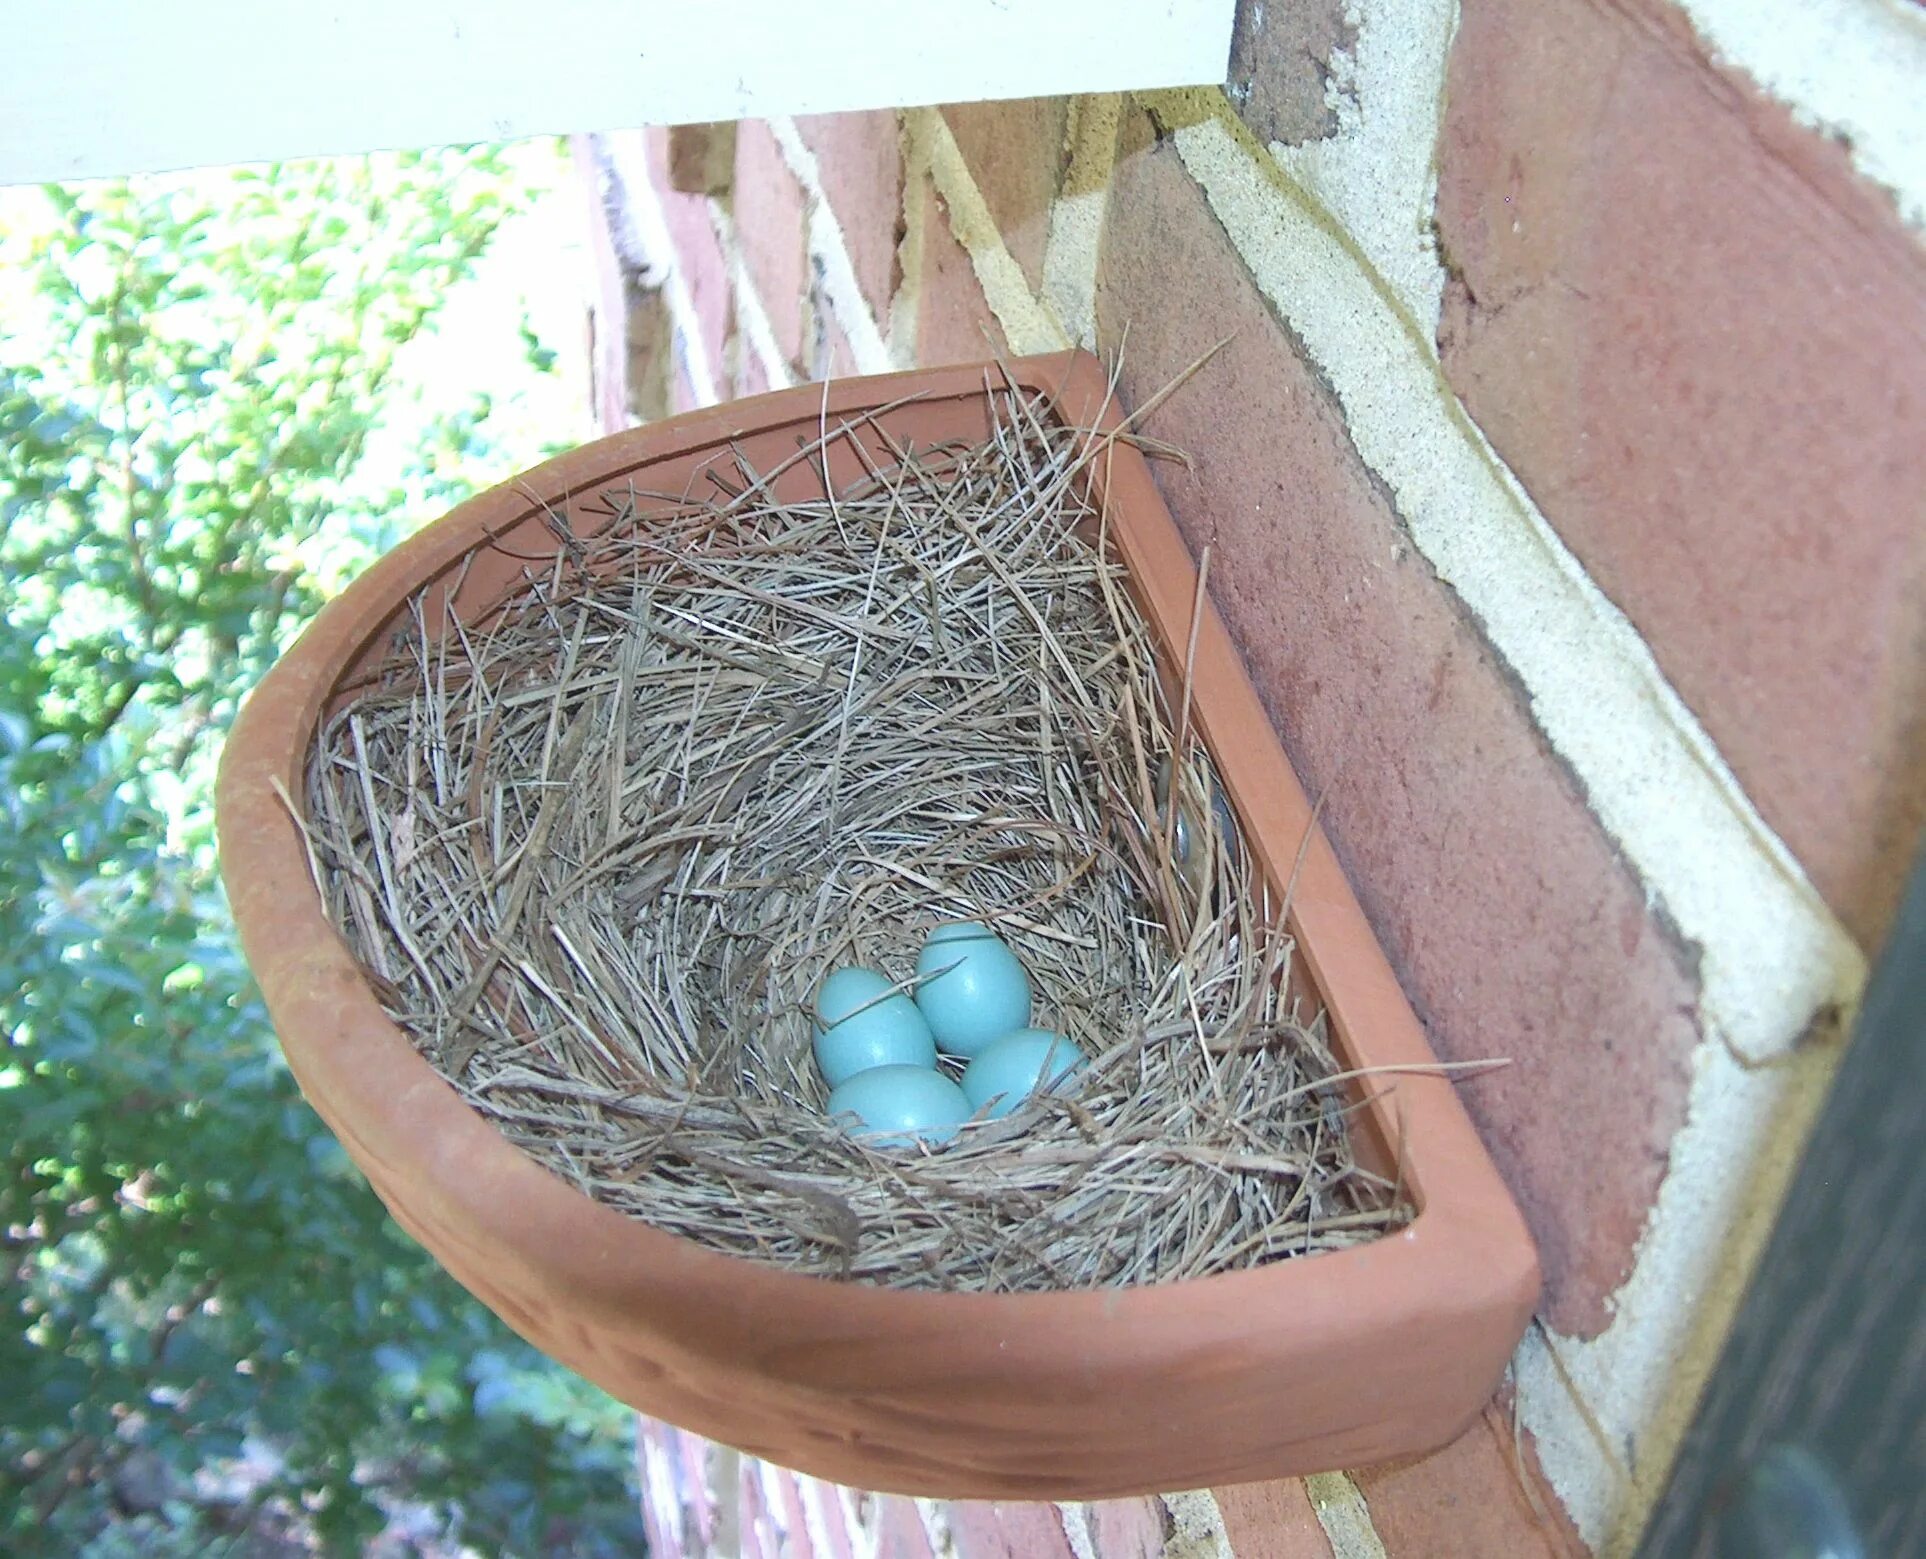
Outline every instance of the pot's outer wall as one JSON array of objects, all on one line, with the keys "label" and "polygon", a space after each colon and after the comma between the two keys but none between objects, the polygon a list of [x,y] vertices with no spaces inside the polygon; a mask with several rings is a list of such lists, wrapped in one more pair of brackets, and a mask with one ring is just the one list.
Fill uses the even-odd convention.
[{"label": "pot's outer wall", "polygon": [[[985,387],[1003,374],[1052,398],[1069,424],[1115,429],[1122,421],[1095,358],[1070,354],[797,388],[694,413],[587,445],[464,505],[387,556],[323,611],[247,702],[227,746],[217,794],[222,867],[244,948],[300,1086],[402,1225],[527,1340],[633,1406],[755,1455],[845,1484],[935,1498],[1100,1499],[1358,1466],[1430,1450],[1458,1434],[1490,1395],[1538,1297],[1538,1268],[1527,1230],[1446,1080],[1407,1074],[1371,1080],[1363,1150],[1401,1153],[1421,1213],[1406,1230],[1371,1244],[1202,1280],[1133,1289],[1002,1296],[895,1291],[804,1276],[717,1254],[599,1205],[526,1157],[466,1106],[386,1016],[321,907],[302,842],[275,788],[298,797],[314,728],[344,675],[363,661],[406,598],[494,535],[555,547],[539,512],[616,487],[681,492],[688,472],[736,445],[762,470],[792,455],[820,421],[871,415],[898,437],[978,436],[986,426]],[[1295,879],[1290,918],[1309,979],[1329,1007],[1336,1050],[1348,1067],[1422,1066],[1435,1060],[1341,872],[1215,611],[1198,630],[1192,706],[1253,849],[1277,884]],[[1117,444],[1094,475],[1146,615],[1180,660],[1194,604],[1196,570],[1137,450]],[[482,553],[456,595],[458,610],[481,604],[509,568]],[[798,461],[783,480],[820,489],[821,473]]]}]

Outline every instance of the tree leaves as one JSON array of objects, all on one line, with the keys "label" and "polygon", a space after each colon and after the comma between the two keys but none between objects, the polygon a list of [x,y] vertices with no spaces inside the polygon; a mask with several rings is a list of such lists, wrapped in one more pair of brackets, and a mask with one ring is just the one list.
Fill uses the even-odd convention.
[{"label": "tree leaves", "polygon": [[[0,1056],[0,1375],[10,1386],[0,1441],[0,1549],[116,1553],[123,1469],[171,1492],[126,1530],[131,1553],[201,1552],[244,1519],[307,1526],[327,1551],[356,1552],[400,1501],[433,1505],[446,1529],[491,1552],[630,1553],[641,1545],[617,1411],[531,1354],[405,1239],[299,1097],[233,944],[214,871],[209,805],[213,757],[238,701],[339,575],[397,538],[396,500],[423,511],[462,489],[488,408],[430,417],[398,396],[395,363],[522,198],[499,153],[479,151],[368,158],[45,190],[39,217],[0,237],[30,267],[32,304],[0,329],[0,1004],[7,1044]],[[362,470],[374,431],[404,421],[419,457],[397,482]],[[246,1496],[209,1495],[245,1442],[262,1478]],[[582,1399],[569,1415],[513,1381],[555,1381]]]}]

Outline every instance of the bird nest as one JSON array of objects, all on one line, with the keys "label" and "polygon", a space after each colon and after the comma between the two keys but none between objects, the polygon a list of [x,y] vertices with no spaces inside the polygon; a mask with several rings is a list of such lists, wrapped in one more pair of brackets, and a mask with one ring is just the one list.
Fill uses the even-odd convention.
[{"label": "bird nest", "polygon": [[[415,598],[375,663],[342,690],[310,754],[304,826],[326,905],[393,1020],[475,1111],[536,1160],[596,1200],[720,1252],[810,1273],[902,1287],[1006,1292],[1125,1285],[1200,1276],[1373,1239],[1411,1216],[1400,1189],[1352,1157],[1344,1081],[1291,967],[1279,893],[1255,868],[1190,726],[1185,668],[1161,661],[1086,479],[1113,437],[1055,425],[1041,401],[999,390],[981,443],[901,448],[873,418],[826,426],[777,473],[712,463],[699,494],[605,493],[554,524],[558,545],[479,615]],[[812,1054],[811,995],[832,968],[854,963],[904,976],[933,926],[985,921],[1015,950],[1036,985],[1036,1022],[1072,1037],[1092,1062],[1079,1085],[920,1148],[875,1146],[831,1121]],[[860,454],[865,476],[835,492],[826,452],[840,440]],[[814,469],[814,497],[777,497],[777,486]]]}]

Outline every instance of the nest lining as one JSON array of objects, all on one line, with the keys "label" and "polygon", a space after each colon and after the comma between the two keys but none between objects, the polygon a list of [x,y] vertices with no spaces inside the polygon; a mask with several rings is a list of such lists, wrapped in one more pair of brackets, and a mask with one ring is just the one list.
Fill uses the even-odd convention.
[{"label": "nest lining", "polygon": [[[702,493],[607,492],[555,527],[559,548],[466,625],[417,594],[381,660],[340,697],[310,754],[304,827],[326,905],[392,1017],[470,1106],[536,1159],[592,1197],[713,1249],[806,1272],[896,1286],[1014,1292],[1188,1279],[1378,1237],[1411,1215],[1399,1188],[1355,1163],[1323,1015],[1293,996],[1280,906],[1237,839],[1190,721],[1184,668],[1161,665],[1084,479],[1111,439],[1054,424],[1040,400],[997,389],[984,441],[905,449],[871,417],[829,427],[782,466],[822,475],[814,496],[798,499],[740,458],[712,465]],[[1069,1034],[1093,1061],[1082,1084],[918,1152],[867,1146],[828,1120],[811,1052],[810,997],[830,969],[857,962],[907,982],[929,929],[961,918],[986,921],[1015,949],[1037,987],[1034,1022]],[[834,492],[826,452],[856,450],[866,475]]]}]

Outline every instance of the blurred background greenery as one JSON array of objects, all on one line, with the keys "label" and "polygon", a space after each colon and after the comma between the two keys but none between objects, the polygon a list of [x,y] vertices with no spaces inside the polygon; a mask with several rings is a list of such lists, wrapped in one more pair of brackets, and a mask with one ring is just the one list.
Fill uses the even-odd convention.
[{"label": "blurred background greenery", "polygon": [[401,1234],[298,1095],[237,953],[216,874],[210,808],[213,767],[237,703],[324,598],[373,557],[457,499],[590,434],[567,250],[555,237],[580,215],[562,149],[548,143],[0,192],[0,1003],[8,1045],[0,1058],[0,1285],[0,1550],[92,1555],[341,1553],[640,1554],[630,1415],[521,1344]]}]

